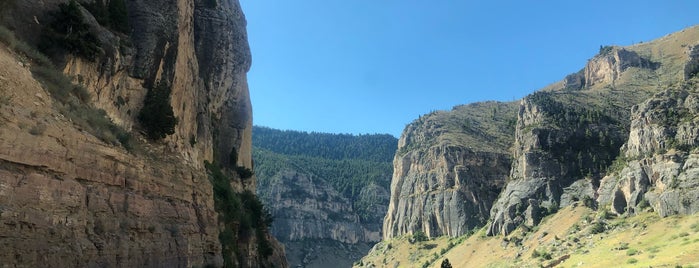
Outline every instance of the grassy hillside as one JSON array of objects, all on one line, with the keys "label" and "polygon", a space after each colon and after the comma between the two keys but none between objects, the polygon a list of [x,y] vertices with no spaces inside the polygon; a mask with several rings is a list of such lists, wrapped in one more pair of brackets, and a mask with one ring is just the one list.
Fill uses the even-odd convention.
[{"label": "grassy hillside", "polygon": [[415,120],[407,126],[404,135],[408,135],[406,139],[406,146],[402,147],[399,154],[403,154],[413,149],[420,148],[428,148],[435,145],[442,144],[468,145],[473,149],[478,151],[499,152],[507,152],[512,143],[514,130],[517,119],[518,102],[502,102],[488,101],[456,106],[451,111],[434,111]]},{"label": "grassy hillside", "polygon": [[537,227],[531,230],[519,229],[507,236],[486,237],[482,229],[473,235],[456,239],[440,238],[412,244],[408,241],[409,236],[379,243],[371,253],[359,262],[355,263],[355,267],[372,264],[378,267],[438,267],[445,258],[449,260],[453,267],[647,267],[693,267],[699,265],[699,215],[683,216],[676,216],[661,218],[651,211],[646,211],[637,216],[614,218],[603,212],[596,212],[578,203],[548,217]]}]

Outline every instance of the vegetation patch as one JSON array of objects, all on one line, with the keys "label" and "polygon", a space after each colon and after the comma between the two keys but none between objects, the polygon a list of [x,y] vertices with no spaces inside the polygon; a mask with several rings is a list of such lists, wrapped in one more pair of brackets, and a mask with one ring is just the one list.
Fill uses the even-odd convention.
[{"label": "vegetation patch", "polygon": [[140,112],[138,118],[145,131],[147,136],[152,140],[158,140],[164,138],[168,135],[174,134],[175,130],[174,128],[178,122],[174,115],[173,109],[170,103],[171,97],[171,88],[165,83],[161,81],[156,84],[152,89],[149,89],[145,97],[143,107]]},{"label": "vegetation patch", "polygon": [[87,90],[83,87],[79,85],[73,84],[70,78],[66,76],[53,65],[47,56],[39,52],[34,48],[26,43],[17,39],[13,33],[4,27],[0,26],[0,41],[17,53],[28,58],[27,60],[32,62],[31,71],[35,79],[39,81],[49,93],[56,102],[54,102],[58,111],[65,116],[71,119],[72,122],[101,140],[107,143],[115,145],[120,145],[129,151],[133,151],[135,142],[130,133],[115,124],[110,120],[105,111],[94,107],[90,102],[91,98]]},{"label": "vegetation patch", "polygon": [[250,234],[254,234],[257,242],[258,257],[265,258],[269,256],[274,252],[271,244],[267,237],[268,229],[272,223],[272,218],[270,214],[256,196],[252,192],[248,191],[241,193],[234,192],[231,186],[229,177],[224,174],[220,167],[216,164],[205,162],[205,165],[209,179],[213,187],[215,205],[215,209],[219,214],[219,223],[223,226],[223,230],[219,235],[219,240],[222,245],[222,255],[224,258],[224,263],[226,267],[234,267],[233,256],[242,257],[242,253],[236,243],[243,238],[249,238]]},{"label": "vegetation patch", "polygon": [[97,0],[91,3],[83,3],[82,5],[93,15],[100,25],[105,26],[113,30],[123,33],[129,33],[130,28],[128,21],[128,10],[124,0]]},{"label": "vegetation patch", "polygon": [[63,51],[74,54],[89,60],[94,61],[101,52],[101,43],[95,34],[91,31],[90,25],[86,23],[79,5],[75,0],[69,1],[71,2],[59,4],[59,10],[52,13],[52,21],[43,29],[39,46],[39,49],[45,53],[51,55],[63,54]]},{"label": "vegetation patch", "polygon": [[[322,178],[340,194],[352,202],[354,211],[359,215],[362,222],[380,223],[383,217],[374,212],[378,197],[370,194],[361,195],[363,190],[378,186],[389,190],[393,168],[390,155],[395,153],[397,141],[393,137],[381,135],[365,135],[361,136],[297,132],[274,130],[261,127],[253,127],[253,158],[255,162],[254,172],[258,179],[258,189],[263,189],[272,183],[273,178],[280,172],[284,170],[295,170],[299,172],[312,175],[316,178]],[[234,155],[230,155],[231,163],[235,163]],[[238,168],[243,173],[249,173],[242,168]],[[375,155],[367,154],[374,151]],[[263,197],[265,192],[260,192]]]}]

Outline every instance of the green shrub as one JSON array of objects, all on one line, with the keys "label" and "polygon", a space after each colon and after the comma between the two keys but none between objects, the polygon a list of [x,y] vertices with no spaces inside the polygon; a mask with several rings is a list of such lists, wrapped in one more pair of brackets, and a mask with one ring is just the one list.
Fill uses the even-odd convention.
[{"label": "green shrub", "polygon": [[68,3],[63,3],[59,5],[59,10],[53,13],[53,20],[43,29],[39,46],[40,50],[50,55],[63,51],[74,54],[92,61],[100,54],[101,48],[101,44],[96,35],[91,32],[90,26],[85,21],[79,5],[75,0],[72,0]]},{"label": "green shrub", "polygon": [[628,249],[626,253],[629,256],[633,256],[638,254],[639,252],[638,250],[634,249]]},{"label": "green shrub", "polygon": [[[82,4],[95,18],[100,25],[107,27],[118,32],[127,33],[129,32],[128,11],[125,0],[97,0],[91,3],[84,3]],[[108,3],[105,5],[105,1]]]},{"label": "green shrub", "polygon": [[605,227],[606,227],[605,223],[600,221],[597,221],[592,224],[589,231],[590,231],[590,234],[595,234],[602,233],[605,231]]},{"label": "green shrub", "polygon": [[428,239],[428,238],[425,234],[425,233],[420,230],[419,230],[415,232],[414,232],[411,238],[411,240],[413,243],[416,242],[420,242],[427,241]]},{"label": "green shrub", "polygon": [[164,138],[168,135],[174,134],[174,128],[178,122],[174,115],[172,107],[170,103],[170,97],[171,89],[163,82],[159,82],[156,86],[151,89],[149,89],[145,98],[143,107],[140,112],[138,118],[145,130],[148,137],[153,140],[158,140]]},{"label": "green shrub", "polygon": [[624,242],[622,243],[621,243],[614,249],[619,250],[625,250],[629,249],[629,244]]},{"label": "green shrub", "polygon": [[594,199],[589,196],[585,195],[587,196],[584,196],[582,201],[584,206],[594,210],[595,208],[596,210],[596,203]]},{"label": "green shrub", "polygon": [[41,135],[44,133],[47,127],[45,124],[39,123],[38,123],[29,130],[29,133],[36,136]]},{"label": "green shrub", "polygon": [[695,232],[699,232],[699,222],[695,223],[694,223],[689,227]]},{"label": "green shrub", "polygon": [[552,257],[551,253],[544,251],[543,253],[542,251],[541,257],[545,260],[551,260],[552,258]]},{"label": "green shrub", "polygon": [[535,249],[532,253],[532,258],[540,258],[545,260],[549,260],[553,258],[552,257],[551,253],[550,253],[545,250],[540,250],[540,251]]},{"label": "green shrub", "polygon": [[600,45],[599,54],[602,55],[607,55],[612,51],[613,47],[611,46],[604,46]]},{"label": "green shrub", "polygon": [[254,172],[249,168],[242,166],[236,166],[236,169],[235,167],[236,172],[242,180],[243,179],[247,179],[251,178],[254,174]]},{"label": "green shrub", "polygon": [[240,193],[234,192],[230,184],[230,180],[223,172],[218,165],[205,162],[208,175],[213,187],[215,205],[215,209],[219,214],[219,223],[223,226],[223,230],[219,235],[219,240],[222,245],[222,254],[224,258],[225,267],[233,267],[233,261],[230,259],[231,253],[239,256],[237,245],[237,241],[239,237],[254,230],[258,246],[257,248],[260,258],[264,258],[269,256],[274,252],[271,243],[267,238],[268,228],[271,226],[273,219],[271,215],[254,193],[247,191]]},{"label": "green shrub", "polygon": [[638,262],[638,260],[634,258],[629,258],[627,261],[628,264],[634,264]]},{"label": "green shrub", "polygon": [[22,54],[41,66],[48,67],[52,66],[51,60],[46,56],[28,44],[22,41],[17,39],[13,32],[3,26],[0,25],[0,41],[6,45],[12,50],[19,54]]}]

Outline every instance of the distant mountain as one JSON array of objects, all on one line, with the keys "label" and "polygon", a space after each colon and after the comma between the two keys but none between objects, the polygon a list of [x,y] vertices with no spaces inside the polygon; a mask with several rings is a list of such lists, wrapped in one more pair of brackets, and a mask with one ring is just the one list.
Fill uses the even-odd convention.
[{"label": "distant mountain", "polygon": [[292,267],[299,265],[306,267],[347,267],[367,253],[371,246],[381,239],[381,224],[388,206],[390,182],[392,174],[392,159],[397,147],[397,139],[390,135],[360,135],[311,133],[295,131],[285,131],[255,126],[253,130],[253,156],[258,184],[257,193],[269,209],[274,219],[271,232],[286,246],[287,256]]}]

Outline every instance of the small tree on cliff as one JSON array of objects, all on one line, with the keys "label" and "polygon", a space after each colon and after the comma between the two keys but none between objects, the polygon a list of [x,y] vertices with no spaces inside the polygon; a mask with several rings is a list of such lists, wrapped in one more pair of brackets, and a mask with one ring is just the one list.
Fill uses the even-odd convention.
[{"label": "small tree on cliff", "polygon": [[144,101],[144,105],[139,114],[138,118],[145,130],[148,137],[153,140],[158,140],[174,133],[174,128],[178,121],[174,114],[170,101],[171,90],[169,86],[162,82],[158,82],[156,86],[148,90]]},{"label": "small tree on cliff", "polygon": [[441,264],[441,268],[452,268],[452,266],[447,258],[445,258]]},{"label": "small tree on cliff", "polygon": [[44,27],[40,38],[39,49],[43,52],[50,55],[55,55],[60,52],[68,52],[82,57],[91,61],[94,61],[101,51],[101,44],[97,36],[91,31],[90,26],[85,20],[79,5],[75,0],[69,1],[71,2],[59,4],[59,10],[52,13],[53,21],[49,23]]}]

